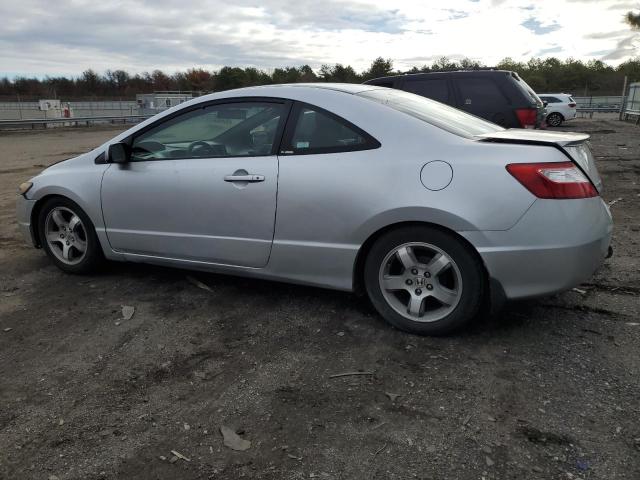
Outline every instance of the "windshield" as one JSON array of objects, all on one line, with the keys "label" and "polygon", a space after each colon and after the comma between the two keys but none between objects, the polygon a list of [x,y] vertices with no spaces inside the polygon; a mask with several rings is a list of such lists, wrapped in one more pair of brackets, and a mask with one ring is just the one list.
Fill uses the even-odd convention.
[{"label": "windshield", "polygon": [[454,134],[468,138],[473,138],[473,136],[504,130],[504,128],[480,118],[444,104],[415,94],[393,89],[375,89],[361,92],[358,95],[385,105]]}]

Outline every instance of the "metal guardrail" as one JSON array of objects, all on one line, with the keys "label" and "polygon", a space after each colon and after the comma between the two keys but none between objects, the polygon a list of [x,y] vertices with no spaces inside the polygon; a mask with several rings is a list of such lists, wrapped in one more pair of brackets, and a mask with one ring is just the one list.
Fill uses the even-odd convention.
[{"label": "metal guardrail", "polygon": [[577,107],[576,110],[578,112],[583,112],[590,113],[588,112],[618,113],[620,110],[620,105],[616,106],[604,106],[582,107]]},{"label": "metal guardrail", "polygon": [[577,111],[583,113],[592,113],[596,112],[611,113],[616,113],[620,111],[621,105],[624,100],[623,96],[595,96],[583,97],[573,96],[574,99],[577,105]]},{"label": "metal guardrail", "polygon": [[[88,101],[65,101],[61,102],[61,105],[69,104],[72,109],[77,110],[128,110],[132,108],[137,109],[139,104],[135,101],[126,100],[120,101],[116,100],[110,101],[104,100],[106,101]],[[2,101],[0,104],[0,110],[39,110],[39,102],[29,101],[24,102],[6,101]]]},{"label": "metal guardrail", "polygon": [[59,124],[69,124],[69,126],[77,126],[80,124],[86,124],[87,126],[92,123],[115,123],[119,121],[123,123],[136,123],[154,116],[152,115],[120,115],[116,116],[79,117],[46,119],[27,119],[5,120],[0,120],[0,129],[13,127],[24,128],[28,126],[32,129],[39,125],[46,129],[48,125]]}]

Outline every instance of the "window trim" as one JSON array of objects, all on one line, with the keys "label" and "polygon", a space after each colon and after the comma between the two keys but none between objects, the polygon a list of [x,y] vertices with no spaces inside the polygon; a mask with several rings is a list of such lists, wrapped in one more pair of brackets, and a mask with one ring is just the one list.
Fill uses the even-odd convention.
[{"label": "window trim", "polygon": [[[209,157],[168,158],[150,159],[131,159],[130,163],[169,161],[174,160],[180,161],[189,160],[214,159],[241,158],[268,157],[278,155],[287,123],[290,117],[293,102],[289,99],[277,97],[228,97],[230,98],[217,99],[203,102],[183,108],[161,118],[138,130],[137,130],[120,141],[132,147],[134,140],[149,131],[159,126],[184,114],[214,106],[227,104],[246,103],[267,103],[280,104],[284,106],[283,117],[280,121],[276,130],[271,150],[269,153],[260,155],[245,155],[239,156],[233,155]],[[106,152],[103,161],[98,162],[99,157],[94,161],[97,163],[110,163]]]},{"label": "window trim", "polygon": [[[299,155],[306,155],[327,154],[348,152],[370,150],[376,149],[381,147],[381,143],[371,135],[348,120],[321,107],[301,101],[294,101],[285,127],[280,146],[278,155],[284,156]],[[364,138],[365,142],[359,145],[312,148],[298,149],[292,148],[292,142],[298,119],[303,109],[310,109],[321,113],[341,123],[345,126],[351,129]]]}]

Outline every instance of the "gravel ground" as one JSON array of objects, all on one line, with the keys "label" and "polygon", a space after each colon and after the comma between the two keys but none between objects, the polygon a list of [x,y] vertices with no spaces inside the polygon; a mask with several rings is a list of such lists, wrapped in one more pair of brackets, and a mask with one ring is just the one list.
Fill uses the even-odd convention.
[{"label": "gravel ground", "polygon": [[[50,163],[87,150],[117,133],[115,129],[80,129],[0,134],[0,479],[176,479],[236,478],[291,479],[443,479],[640,479],[640,280],[638,243],[640,227],[640,128],[613,120],[578,119],[561,130],[589,131],[615,219],[614,255],[581,290],[509,306],[496,317],[479,321],[467,332],[447,338],[420,338],[395,331],[382,322],[365,300],[349,294],[283,284],[137,265],[110,264],[98,275],[83,277],[61,274],[41,252],[23,245],[14,222],[15,187]],[[248,449],[240,452],[223,446],[222,425],[251,442]],[[135,307],[133,318],[123,320],[122,305]],[[193,278],[207,285],[209,290],[199,288]],[[348,371],[362,374],[331,377]]]}]

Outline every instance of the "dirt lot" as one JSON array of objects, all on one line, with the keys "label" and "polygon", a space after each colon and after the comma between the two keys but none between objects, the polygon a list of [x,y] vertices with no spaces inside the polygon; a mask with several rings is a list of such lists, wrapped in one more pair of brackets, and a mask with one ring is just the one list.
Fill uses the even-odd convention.
[{"label": "dirt lot", "polygon": [[[582,291],[510,306],[495,318],[479,321],[469,332],[449,338],[420,338],[395,331],[382,322],[365,300],[348,294],[282,284],[135,265],[112,264],[91,278],[61,274],[41,252],[23,245],[14,222],[15,187],[50,163],[89,149],[115,134],[113,129],[58,130],[41,133],[0,133],[0,479],[198,478],[331,479],[538,479],[640,479],[640,250],[640,128],[612,120],[577,120],[561,130],[590,131],[616,224],[613,256]],[[219,430],[224,424],[252,443],[246,452],[225,448]],[[136,307],[131,320],[122,320],[122,305]],[[211,287],[209,292],[188,281],[189,274]],[[372,374],[331,378],[335,374],[356,371]],[[172,449],[189,458],[172,460]]]}]

